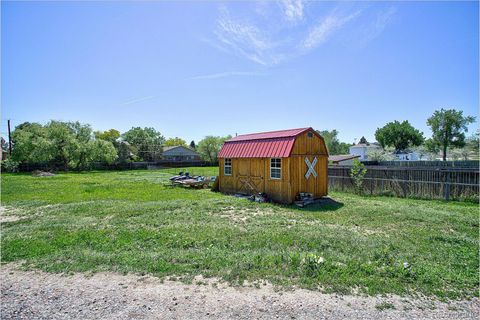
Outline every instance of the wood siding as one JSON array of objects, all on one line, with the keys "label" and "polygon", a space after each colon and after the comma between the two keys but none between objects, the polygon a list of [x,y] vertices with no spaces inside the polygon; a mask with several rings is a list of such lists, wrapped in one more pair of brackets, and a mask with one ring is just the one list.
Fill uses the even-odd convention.
[{"label": "wood siding", "polygon": [[[316,198],[327,195],[328,191],[328,155],[323,139],[315,134],[311,137],[307,137],[307,131],[297,137],[293,148],[290,157],[286,158],[282,158],[281,173],[281,179],[270,179],[270,158],[232,158],[232,175],[229,176],[224,174],[224,158],[219,159],[220,172],[219,179],[219,187],[221,192],[228,193],[238,193],[251,194],[255,192],[265,192],[270,198],[276,202],[285,203],[292,203],[299,192],[306,192],[313,193]],[[316,156],[317,162],[314,167],[317,177],[310,175],[308,179],[305,176],[308,168],[305,162],[305,157],[307,157],[311,163]]]}]

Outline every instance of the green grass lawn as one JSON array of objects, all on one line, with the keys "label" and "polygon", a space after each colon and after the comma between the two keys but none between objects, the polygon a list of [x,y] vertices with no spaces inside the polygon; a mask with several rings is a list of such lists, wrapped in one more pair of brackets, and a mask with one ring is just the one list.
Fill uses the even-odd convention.
[{"label": "green grass lawn", "polygon": [[[252,282],[264,280],[283,286],[295,285],[330,292],[379,294],[383,293],[435,295],[439,297],[456,298],[478,296],[479,240],[479,205],[470,203],[402,199],[383,197],[364,197],[346,193],[331,193],[338,204],[310,206],[306,208],[256,203],[203,189],[199,190],[167,187],[163,185],[174,170],[64,173],[51,177],[34,177],[29,174],[2,174],[2,205],[7,208],[6,214],[21,219],[2,223],[1,254],[2,263],[20,261],[26,266],[53,272],[113,271],[176,277],[188,281],[196,275],[221,278],[235,284],[248,280]],[[191,168],[190,173],[215,175],[218,168]]]}]

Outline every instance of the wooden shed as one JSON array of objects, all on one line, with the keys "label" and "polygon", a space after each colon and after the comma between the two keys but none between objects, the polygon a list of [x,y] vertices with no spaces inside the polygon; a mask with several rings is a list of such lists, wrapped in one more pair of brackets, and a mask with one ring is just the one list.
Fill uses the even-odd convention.
[{"label": "wooden shed", "polygon": [[220,168],[219,181],[219,191],[226,193],[234,193],[251,194],[264,192],[274,201],[282,203],[292,203],[300,192],[312,193],[316,199],[328,194],[328,152],[323,138],[312,128],[293,129],[253,134],[239,135],[225,142],[218,155]]}]

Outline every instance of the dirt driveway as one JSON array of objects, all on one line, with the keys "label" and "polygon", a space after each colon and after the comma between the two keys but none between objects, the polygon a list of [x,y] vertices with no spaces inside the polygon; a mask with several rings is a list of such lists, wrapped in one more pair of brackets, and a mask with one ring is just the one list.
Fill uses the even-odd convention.
[{"label": "dirt driveway", "polygon": [[480,312],[480,303],[478,299],[447,304],[427,299],[420,300],[408,299],[396,296],[376,297],[343,296],[326,294],[300,289],[289,291],[276,291],[270,284],[259,287],[231,287],[221,283],[204,281],[200,284],[187,285],[171,281],[163,282],[155,278],[130,275],[125,276],[112,273],[100,273],[89,276],[84,274],[66,275],[52,274],[36,271],[19,271],[12,265],[6,265],[1,267],[1,319],[203,319],[207,318],[230,319],[388,319],[478,319]]}]

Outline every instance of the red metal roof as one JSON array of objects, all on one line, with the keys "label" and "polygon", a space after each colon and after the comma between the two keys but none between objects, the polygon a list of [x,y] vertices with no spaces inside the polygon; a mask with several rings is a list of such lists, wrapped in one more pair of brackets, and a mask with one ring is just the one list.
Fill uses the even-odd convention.
[{"label": "red metal roof", "polygon": [[258,133],[241,135],[234,137],[226,142],[239,141],[253,140],[264,139],[279,138],[294,137],[308,130],[312,130],[312,128],[301,128],[297,129],[294,129],[275,131]]},{"label": "red metal roof", "polygon": [[225,142],[220,151],[218,157],[221,158],[265,158],[276,157],[281,158],[289,156],[293,147],[296,137],[300,134],[308,130],[315,132],[312,128],[301,128],[299,129],[294,129],[268,132],[242,135],[233,138]]}]

